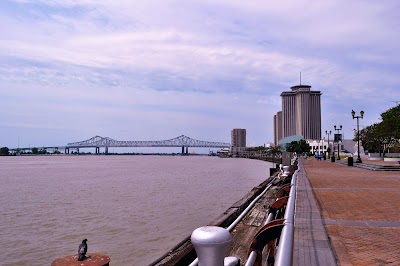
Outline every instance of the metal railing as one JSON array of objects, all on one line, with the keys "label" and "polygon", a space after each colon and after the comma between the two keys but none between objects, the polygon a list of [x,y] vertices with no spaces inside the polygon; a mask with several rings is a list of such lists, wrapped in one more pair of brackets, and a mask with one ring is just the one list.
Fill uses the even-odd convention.
[{"label": "metal railing", "polygon": [[[284,167],[284,172],[282,171],[278,176],[282,180],[281,184],[282,186],[276,195],[277,199],[270,207],[269,213],[266,221],[264,225],[258,232],[251,243],[249,251],[249,256],[244,266],[263,265],[263,254],[266,254],[265,262],[269,265],[280,266],[291,266],[293,259],[294,225],[294,219],[296,199],[296,188],[298,169],[289,178],[285,178],[289,176],[288,167]],[[225,234],[228,234],[247,214],[254,206],[257,202],[270,188],[273,184],[274,178],[266,187],[226,229]],[[200,241],[202,246],[198,248],[202,256],[202,264],[204,258],[210,258],[206,253],[211,252],[207,243],[203,243],[203,234],[192,236],[192,241]],[[215,235],[213,239],[206,240],[215,245],[214,241],[221,241],[220,236]],[[197,266],[199,261],[197,257],[189,266]],[[207,227],[200,229],[208,233],[211,229]],[[222,249],[218,242],[214,248]],[[230,264],[225,261],[225,265],[237,265],[235,264]],[[233,263],[239,263],[236,257]],[[217,227],[211,230],[222,229]],[[215,263],[211,265],[220,265]],[[220,252],[216,252],[221,256]]]},{"label": "metal railing", "polygon": [[[226,228],[229,231],[233,230],[233,229],[247,214],[253,207],[257,202],[269,189],[272,185],[273,179],[260,194],[254,199],[240,215]],[[188,266],[194,266],[198,265],[198,258],[197,258]]]},{"label": "metal railing", "polygon": [[[269,214],[263,228],[262,227],[256,237],[262,234],[269,240],[263,241],[266,243],[275,237],[270,234],[276,234],[277,231],[281,230],[280,237],[278,235],[279,241],[275,241],[273,245],[279,242],[277,254],[275,255],[274,262],[274,266],[292,266],[294,233],[294,220],[296,197],[296,187],[298,170],[296,170],[292,176],[290,186],[289,196],[285,198],[278,197],[275,203],[283,201],[281,204],[277,204],[280,210],[275,211],[271,205]],[[260,250],[252,250],[246,262],[245,266],[260,265],[261,258],[256,258],[261,255]],[[283,227],[278,227],[274,222],[283,214],[278,212],[284,212],[283,222]],[[268,244],[261,248],[263,253],[265,248],[268,248],[267,256],[271,255],[271,246]],[[286,206],[281,206],[283,202]],[[269,258],[265,258],[266,262]],[[275,249],[275,246],[272,248]]]},{"label": "metal railing", "polygon": [[291,188],[288,202],[285,213],[284,220],[284,225],[279,242],[279,246],[275,261],[274,266],[292,266],[293,254],[294,230],[294,217],[295,213],[297,177],[298,169],[292,176],[291,184]]}]

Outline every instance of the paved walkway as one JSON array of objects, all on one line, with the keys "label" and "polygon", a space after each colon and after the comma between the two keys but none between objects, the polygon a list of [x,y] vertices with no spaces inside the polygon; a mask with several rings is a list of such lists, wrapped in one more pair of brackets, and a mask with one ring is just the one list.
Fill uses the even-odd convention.
[{"label": "paved walkway", "polygon": [[318,206],[313,194],[313,192],[303,167],[303,163],[299,163],[300,170],[297,176],[297,191],[296,204],[295,227],[295,231],[293,257],[293,265],[300,266],[313,265],[317,266],[322,265],[326,266],[337,265],[328,238]]},{"label": "paved walkway", "polygon": [[295,228],[294,264],[295,265],[400,265],[400,172],[378,172],[361,169],[327,161],[313,160],[304,160],[300,166],[300,172],[298,182],[298,194],[296,211]]}]

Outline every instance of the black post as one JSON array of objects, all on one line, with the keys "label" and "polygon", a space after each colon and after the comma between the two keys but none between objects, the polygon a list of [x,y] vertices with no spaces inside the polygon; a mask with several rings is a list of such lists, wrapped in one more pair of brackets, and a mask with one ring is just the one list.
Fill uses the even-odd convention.
[{"label": "black post", "polygon": [[360,152],[359,137],[359,119],[357,116],[357,140],[358,150],[358,154],[357,163],[361,163],[362,161],[360,157]]},{"label": "black post", "polygon": [[[328,136],[328,150],[329,148],[330,149],[329,136],[330,136],[332,132],[331,131],[327,132],[329,131],[326,131],[326,135]],[[330,150],[329,150],[328,155],[329,158],[330,156]]]},{"label": "black post", "polygon": [[359,118],[362,118],[363,120],[364,111],[360,111],[360,116],[355,116],[355,112],[353,109],[351,113],[354,120],[355,117],[357,120],[357,137],[358,153],[358,157],[356,163],[362,163],[362,161],[360,155],[360,151],[359,138],[360,140],[359,135]]},{"label": "black post", "polygon": [[[338,156],[337,160],[340,160],[340,140],[338,137],[337,141],[338,145]],[[339,135],[339,131],[342,130],[342,126],[341,124],[339,128],[336,127],[336,125],[334,125],[334,130],[337,131],[337,135]]]}]

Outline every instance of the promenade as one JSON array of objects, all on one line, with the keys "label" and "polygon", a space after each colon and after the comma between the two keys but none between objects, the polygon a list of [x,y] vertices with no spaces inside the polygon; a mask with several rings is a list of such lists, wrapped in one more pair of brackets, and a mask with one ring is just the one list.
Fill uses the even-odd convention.
[{"label": "promenade", "polygon": [[400,265],[400,172],[371,171],[328,161],[319,161],[315,159],[302,159],[299,172],[295,227],[294,258],[292,265]]}]

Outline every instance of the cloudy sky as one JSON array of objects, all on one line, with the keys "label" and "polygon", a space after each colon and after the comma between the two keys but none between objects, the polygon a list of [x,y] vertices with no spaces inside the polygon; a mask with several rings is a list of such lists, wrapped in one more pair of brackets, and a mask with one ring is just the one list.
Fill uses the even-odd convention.
[{"label": "cloudy sky", "polygon": [[350,138],[357,122],[351,118],[351,110],[365,110],[365,118],[360,124],[366,126],[379,121],[380,113],[400,102],[400,4],[398,0],[371,1],[345,0],[322,1],[294,0],[290,1],[180,0],[1,0],[0,5],[0,97],[2,107],[0,113],[0,146],[17,147],[57,145],[84,140],[96,135],[111,137],[117,140],[162,140],[184,135],[201,140],[230,142],[230,131],[234,128],[247,128],[247,145],[262,145],[273,140],[273,115],[282,108],[280,93],[299,83],[299,73],[302,72],[302,83],[322,92],[322,130],[333,130],[334,125],[343,124],[345,138]]}]

